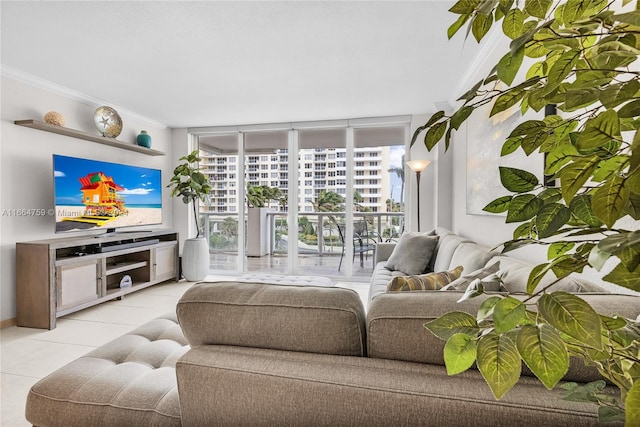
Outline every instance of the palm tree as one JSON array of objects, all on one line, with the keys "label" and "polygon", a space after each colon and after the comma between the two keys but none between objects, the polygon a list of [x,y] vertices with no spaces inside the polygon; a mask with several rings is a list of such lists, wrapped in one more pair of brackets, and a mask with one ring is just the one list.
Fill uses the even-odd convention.
[{"label": "palm tree", "polygon": [[334,192],[330,191],[323,190],[319,193],[318,197],[312,204],[314,208],[317,212],[337,212],[344,211],[344,198],[340,195]]},{"label": "palm tree", "polygon": [[387,170],[391,173],[396,173],[397,176],[401,181],[400,204],[402,205],[403,203],[404,188],[405,180],[405,155],[402,155],[401,160],[401,165],[399,166],[395,166]]}]

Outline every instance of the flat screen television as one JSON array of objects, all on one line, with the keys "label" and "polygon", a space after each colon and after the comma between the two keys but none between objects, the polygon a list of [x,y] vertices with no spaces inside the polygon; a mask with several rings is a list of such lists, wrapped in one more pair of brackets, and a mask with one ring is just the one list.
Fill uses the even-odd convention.
[{"label": "flat screen television", "polygon": [[104,229],[110,232],[126,227],[154,225],[162,223],[162,187],[160,170],[143,167],[53,154],[55,216],[55,233]]}]

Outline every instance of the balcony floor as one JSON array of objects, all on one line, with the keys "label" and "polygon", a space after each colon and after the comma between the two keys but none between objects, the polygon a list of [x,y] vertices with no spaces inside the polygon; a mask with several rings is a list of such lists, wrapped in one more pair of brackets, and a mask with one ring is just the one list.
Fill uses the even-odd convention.
[{"label": "balcony floor", "polygon": [[[364,257],[361,267],[359,255],[354,258],[352,277],[346,278],[345,271],[347,259],[343,260],[342,271],[338,271],[340,260],[340,255],[299,254],[297,259],[298,269],[297,274],[328,277],[334,280],[344,280],[368,282],[373,272],[373,255],[369,254]],[[288,274],[288,261],[286,253],[259,257],[246,257],[246,271],[251,273]],[[210,274],[237,274],[238,255],[234,253],[211,253],[210,258]]]}]

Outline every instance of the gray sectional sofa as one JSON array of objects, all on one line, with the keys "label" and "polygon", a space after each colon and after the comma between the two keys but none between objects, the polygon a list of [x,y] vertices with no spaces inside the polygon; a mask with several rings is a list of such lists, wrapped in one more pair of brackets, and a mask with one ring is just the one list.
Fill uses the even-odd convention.
[{"label": "gray sectional sofa", "polygon": [[[458,303],[462,290],[440,291],[385,292],[390,278],[401,274],[384,267],[394,247],[382,243],[376,253],[378,263],[371,284],[367,312],[355,291],[335,287],[289,286],[239,282],[197,283],[184,294],[176,310],[182,334],[166,323],[150,333],[148,327],[141,327],[146,339],[128,338],[108,344],[42,380],[32,388],[27,400],[27,419],[35,425],[78,425],[293,426],[588,426],[597,425],[596,405],[562,400],[557,391],[548,391],[535,377],[526,376],[498,402],[476,369],[449,377],[443,364],[443,342],[427,331],[422,324],[455,309],[474,314],[483,297]],[[463,275],[500,261],[499,275],[512,292],[523,288],[529,265],[494,253],[446,230],[439,228],[435,255],[425,268],[440,271],[463,265]],[[602,314],[615,314],[634,319],[640,315],[640,297],[609,294],[584,281],[569,279],[557,286],[579,293]],[[574,360],[566,380],[584,382],[599,378],[598,372]],[[175,369],[174,383],[164,376],[158,381],[153,371],[161,368]],[[124,381],[124,372],[138,372],[127,363],[144,364],[148,369]],[[146,381],[151,392],[130,393]],[[111,386],[109,371],[121,373],[112,379],[122,383]],[[154,346],[165,349],[163,355],[154,358]],[[167,340],[179,343],[169,352]],[[615,393],[616,388],[608,387],[606,392]]]}]

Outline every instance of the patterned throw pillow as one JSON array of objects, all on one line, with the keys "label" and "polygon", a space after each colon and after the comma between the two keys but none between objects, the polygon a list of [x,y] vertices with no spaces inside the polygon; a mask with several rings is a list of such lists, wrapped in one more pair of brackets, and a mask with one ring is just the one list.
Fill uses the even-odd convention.
[{"label": "patterned throw pillow", "polygon": [[452,270],[425,274],[421,275],[403,276],[394,277],[389,283],[386,290],[387,292],[404,291],[433,290],[437,290],[457,279],[460,275],[463,269],[461,265]]}]

